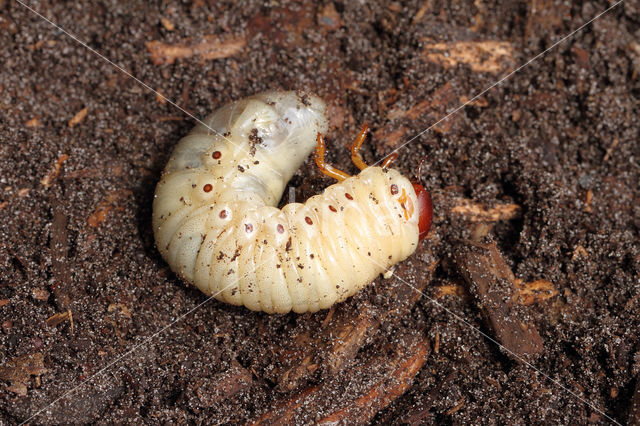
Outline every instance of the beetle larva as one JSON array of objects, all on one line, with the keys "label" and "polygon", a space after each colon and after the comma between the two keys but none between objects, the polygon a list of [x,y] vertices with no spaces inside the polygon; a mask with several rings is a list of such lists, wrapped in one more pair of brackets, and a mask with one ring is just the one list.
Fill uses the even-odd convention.
[{"label": "beetle larva", "polygon": [[[313,312],[344,300],[365,286],[379,275],[414,252],[420,239],[429,229],[431,218],[431,201],[427,192],[418,184],[413,184],[398,172],[386,167],[367,167],[357,152],[366,136],[366,126],[352,147],[352,157],[362,171],[352,178],[324,163],[324,141],[321,135],[328,128],[324,103],[317,97],[299,92],[267,92],[228,104],[213,113],[178,143],[157,185],[153,209],[153,225],[157,247],[174,272],[207,294],[229,303],[269,313]],[[341,181],[303,203],[290,203],[280,210],[276,207],[288,181],[317,144],[316,161],[323,172]],[[207,126],[219,133],[213,135]]]}]

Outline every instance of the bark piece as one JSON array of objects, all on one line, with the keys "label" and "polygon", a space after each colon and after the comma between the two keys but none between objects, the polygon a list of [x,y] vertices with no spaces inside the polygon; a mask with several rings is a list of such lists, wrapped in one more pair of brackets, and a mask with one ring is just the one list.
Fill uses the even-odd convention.
[{"label": "bark piece", "polygon": [[513,45],[509,42],[504,42],[489,40],[483,41],[466,41],[429,43],[424,46],[423,57],[427,60],[441,65],[446,68],[454,68],[461,64],[466,64],[470,66],[473,71],[497,74],[514,62],[514,52]]},{"label": "bark piece", "polygon": [[517,288],[514,275],[500,254],[495,243],[483,244],[469,242],[457,248],[455,256],[456,263],[460,273],[468,283],[468,287],[494,336],[509,351],[509,355],[524,358],[540,354],[543,349],[542,340],[533,323],[526,320],[526,313],[518,301],[520,293]]},{"label": "bark piece", "polygon": [[27,395],[27,386],[30,382],[30,376],[36,376],[36,385],[39,385],[39,376],[47,372],[43,362],[44,357],[42,353],[36,353],[13,359],[4,366],[0,367],[0,380],[12,382],[8,389],[21,396]]},{"label": "bark piece", "polygon": [[86,117],[88,113],[88,109],[85,107],[79,111],[69,120],[68,125],[71,128],[81,123]]},{"label": "bark piece", "polygon": [[156,65],[173,64],[176,59],[189,58],[193,56],[199,56],[204,59],[218,59],[233,56],[243,51],[246,45],[246,40],[242,37],[221,38],[215,35],[205,35],[200,42],[195,42],[190,39],[185,39],[178,43],[174,44],[167,44],[160,41],[150,41],[145,44],[150,53],[152,62]]},{"label": "bark piece", "polygon": [[54,165],[53,169],[44,177],[40,181],[42,185],[46,188],[50,187],[52,182],[59,176],[61,170],[62,164],[70,157],[66,154],[62,154],[58,159]]},{"label": "bark piece", "polygon": [[471,222],[493,222],[512,219],[518,217],[521,213],[521,207],[515,203],[499,204],[491,208],[485,208],[482,204],[476,203],[468,199],[461,198],[455,201],[455,205],[451,208],[450,212],[454,214],[458,215]]},{"label": "bark piece", "polygon": [[526,305],[530,305],[553,297],[559,294],[550,281],[540,279],[525,283],[520,279],[516,279],[515,282],[519,292],[519,303]]},{"label": "bark piece", "polygon": [[201,380],[191,386],[193,392],[197,395],[201,407],[212,407],[222,402],[251,387],[253,382],[251,373],[240,365],[234,365],[228,370],[212,377]]},{"label": "bark piece", "polygon": [[329,424],[362,424],[371,420],[377,412],[386,407],[410,387],[414,377],[421,369],[430,353],[429,341],[422,333],[414,332],[399,336],[392,344],[382,348],[381,354],[361,364],[357,367],[343,372],[339,375],[316,386],[310,387],[291,397],[287,397],[277,402],[273,408],[252,422],[253,425],[302,423]]},{"label": "bark piece", "polygon": [[112,210],[121,211],[124,209],[118,206],[118,202],[121,200],[131,196],[132,192],[129,190],[114,190],[106,195],[104,199],[98,205],[94,211],[87,220],[88,225],[93,228],[96,228],[107,219]]}]

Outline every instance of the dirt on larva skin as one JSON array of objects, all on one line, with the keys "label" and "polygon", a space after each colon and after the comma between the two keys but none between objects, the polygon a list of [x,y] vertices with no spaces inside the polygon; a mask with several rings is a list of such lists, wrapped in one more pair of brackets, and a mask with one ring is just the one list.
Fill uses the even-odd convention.
[{"label": "dirt on larva skin", "polygon": [[[422,180],[433,193],[434,227],[422,247],[387,280],[381,279],[334,310],[308,315],[266,315],[212,301],[174,276],[155,250],[150,220],[153,189],[175,143],[195,125],[193,120],[15,2],[0,1],[0,388],[0,423],[65,423],[209,422],[214,423],[340,421],[344,423],[608,424],[602,412],[621,423],[640,423],[640,148],[640,2],[628,0],[400,150],[394,167],[410,177],[425,154]],[[370,165],[613,4],[607,1],[569,2],[551,0],[446,2],[417,0],[402,2],[192,2],[28,2],[37,10],[199,118],[227,102],[270,89],[313,91],[328,102],[331,126],[326,159],[338,168],[355,174],[347,149],[363,122],[371,124],[373,137],[361,149]],[[528,359],[535,368],[562,384],[562,388],[469,327],[494,335],[472,287],[467,286],[454,259],[461,245],[474,238],[494,241],[521,285],[549,282],[548,293],[532,293],[533,302],[519,307],[542,339],[541,353]],[[299,201],[333,183],[319,173],[310,157],[291,182]],[[473,209],[518,212],[500,220],[472,221],[468,203]],[[92,379],[30,420],[31,416],[87,379]],[[425,291],[422,298],[408,285]]]}]

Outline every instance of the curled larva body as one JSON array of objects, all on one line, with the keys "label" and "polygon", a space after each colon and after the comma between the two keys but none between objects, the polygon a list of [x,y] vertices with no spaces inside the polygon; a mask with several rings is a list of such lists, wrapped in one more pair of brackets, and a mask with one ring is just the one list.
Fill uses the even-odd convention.
[{"label": "curled larva body", "polygon": [[344,300],[372,281],[375,277],[414,252],[419,240],[419,215],[414,212],[418,200],[412,183],[395,170],[376,167],[365,168],[361,173],[330,186],[321,194],[312,197],[304,203],[291,203],[280,209],[276,207],[288,181],[314,148],[317,134],[327,131],[324,103],[317,97],[297,92],[269,92],[250,97],[224,106],[205,119],[206,124],[224,136],[212,134],[205,126],[199,125],[177,145],[157,186],[153,208],[153,225],[157,248],[175,273],[207,294],[229,303],[269,313],[313,312]]}]

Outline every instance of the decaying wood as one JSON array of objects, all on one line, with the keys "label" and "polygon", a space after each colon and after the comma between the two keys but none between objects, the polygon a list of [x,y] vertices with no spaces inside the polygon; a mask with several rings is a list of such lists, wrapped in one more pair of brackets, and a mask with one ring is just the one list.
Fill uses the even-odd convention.
[{"label": "decaying wood", "polygon": [[508,350],[510,356],[525,357],[541,354],[543,348],[542,340],[533,323],[527,320],[525,310],[518,302],[519,292],[517,288],[514,275],[499,252],[495,243],[483,244],[469,242],[458,246],[455,255],[455,260],[459,272],[465,279],[468,284],[469,290],[482,313],[495,338]]},{"label": "decaying wood", "polygon": [[[372,335],[376,333],[382,323],[393,324],[411,310],[429,281],[437,265],[435,260],[427,269],[428,275],[422,278],[414,285],[410,286],[401,280],[393,278],[385,282],[386,286],[384,292],[388,297],[386,304],[375,305],[365,301],[356,311],[343,304],[338,305],[329,322],[322,328],[318,327],[318,331],[306,331],[290,337],[277,354],[275,364],[281,366],[267,374],[267,378],[278,383],[280,390],[289,391],[299,388],[319,369],[323,378],[334,376],[351,364],[360,349]],[[395,273],[402,277],[404,271],[409,261],[399,265]]]},{"label": "decaying wood", "polygon": [[85,107],[79,111],[69,120],[68,125],[71,128],[81,123],[86,117],[88,113],[88,109]]},{"label": "decaying wood", "polygon": [[59,176],[61,170],[62,164],[70,157],[66,154],[62,154],[57,160],[53,168],[46,176],[41,179],[41,183],[45,188],[49,188],[54,180]]},{"label": "decaying wood", "polygon": [[549,281],[541,279],[529,282],[525,282],[520,279],[516,279],[515,284],[519,292],[519,303],[523,305],[530,305],[553,297],[558,295],[558,291],[554,288],[553,284]]},{"label": "decaying wood", "polygon": [[115,210],[120,210],[123,208],[117,206],[119,201],[132,195],[130,190],[125,189],[123,190],[116,190],[109,192],[92,213],[87,220],[88,225],[93,228],[97,227],[107,219],[111,211]]},{"label": "decaying wood", "polygon": [[242,52],[246,45],[246,40],[242,37],[223,38],[213,35],[205,35],[200,42],[195,42],[191,39],[185,39],[178,43],[174,44],[167,44],[160,41],[150,41],[145,44],[150,53],[154,65],[173,64],[176,59],[187,58],[194,56],[198,56],[203,59],[217,59],[229,57]]},{"label": "decaying wood", "polygon": [[450,212],[455,215],[461,216],[466,220],[473,222],[494,222],[513,219],[517,217],[521,214],[521,207],[518,205],[513,203],[499,204],[491,208],[487,208],[481,204],[465,198],[462,198],[455,200],[454,205],[451,209]]},{"label": "decaying wood", "polygon": [[203,379],[189,387],[194,391],[198,398],[202,407],[212,407],[221,402],[234,396],[242,391],[251,387],[253,383],[251,372],[237,364],[232,366],[229,370],[218,374],[210,378]]},{"label": "decaying wood", "polygon": [[30,376],[36,376],[36,386],[39,386],[40,375],[47,372],[43,362],[44,358],[42,353],[35,353],[28,355],[13,359],[4,366],[0,366],[0,380],[12,382],[8,389],[9,390],[21,396],[27,395],[27,386],[30,382]]},{"label": "decaying wood", "polygon": [[414,378],[426,361],[430,352],[429,340],[423,333],[415,332],[399,336],[394,342],[392,347],[382,347],[379,355],[353,369],[347,370],[317,386],[310,387],[293,396],[277,402],[273,408],[252,422],[253,425],[303,423],[328,424],[359,424],[366,423],[379,411],[387,406],[409,388]]},{"label": "decaying wood", "polygon": [[[407,126],[398,124],[398,121],[404,120],[410,122],[415,120],[429,113],[433,113],[440,121],[430,127],[430,130],[439,133],[448,133],[456,119],[456,115],[442,119],[442,117],[452,106],[457,105],[460,99],[455,88],[450,82],[446,82],[425,98],[408,109],[404,109],[400,107],[394,107],[389,110],[387,114],[387,118],[390,122],[385,125],[374,132],[373,137],[380,144],[385,147],[394,148],[399,145],[407,137],[410,130]],[[393,98],[394,99],[399,95],[396,93]]]},{"label": "decaying wood", "polygon": [[478,72],[499,73],[510,65],[514,63],[514,50],[513,45],[509,42],[504,42],[488,40],[484,41],[468,41],[446,42],[429,43],[424,45],[423,58],[431,62],[437,63],[446,68],[454,68],[461,64],[466,64],[470,66],[472,70]]},{"label": "decaying wood", "polygon": [[47,318],[46,322],[48,326],[56,326],[63,322],[67,320],[70,322],[71,332],[72,334],[74,329],[73,316],[71,310],[67,310],[66,312],[57,313]]}]

